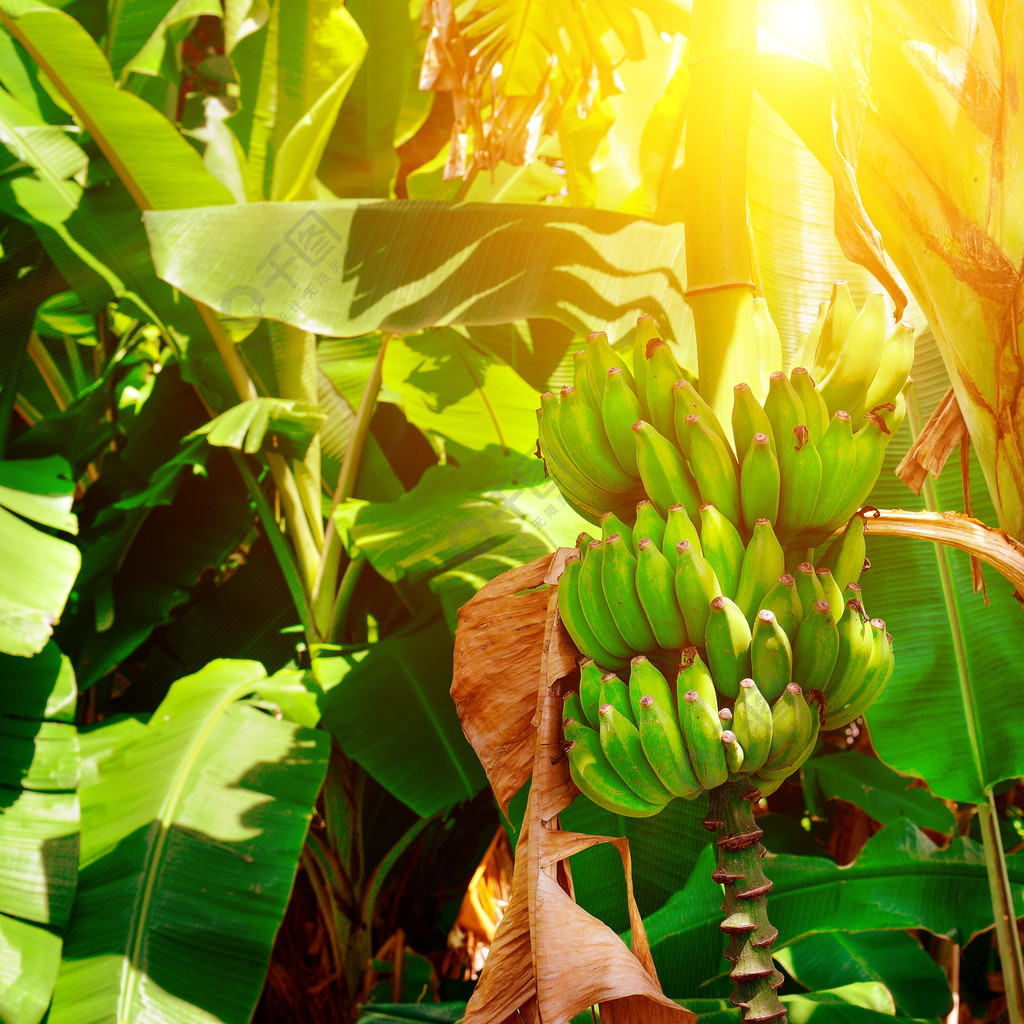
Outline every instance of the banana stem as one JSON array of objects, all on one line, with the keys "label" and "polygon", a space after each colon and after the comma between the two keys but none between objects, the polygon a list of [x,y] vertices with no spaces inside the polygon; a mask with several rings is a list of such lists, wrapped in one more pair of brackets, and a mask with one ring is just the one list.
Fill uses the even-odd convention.
[{"label": "banana stem", "polygon": [[748,129],[752,92],[752,57],[756,49],[756,0],[694,0],[689,53],[690,87],[683,173],[688,298],[695,320],[700,392],[723,424],[730,424],[734,384],[747,382],[759,398],[763,398],[753,333],[750,244],[746,220],[746,162]]},{"label": "banana stem", "polygon": [[995,922],[995,930],[1002,968],[1007,1004],[1007,1012],[1011,1024],[1020,1024],[1024,1019],[1024,964],[1013,901],[993,793],[989,790],[985,801],[978,805],[978,812]]},{"label": "banana stem", "polygon": [[711,880],[724,886],[723,919],[720,927],[730,940],[724,956],[733,965],[730,974],[735,986],[729,1002],[742,1008],[744,1024],[759,1024],[779,1020],[785,1024],[786,1010],[779,1000],[776,990],[785,979],[774,966],[770,949],[778,933],[768,920],[766,897],[772,886],[762,870],[761,861],[766,851],[760,842],[763,832],[755,823],[751,803],[761,795],[747,780],[729,781],[710,792],[710,809],[703,826],[717,835],[718,863]]}]

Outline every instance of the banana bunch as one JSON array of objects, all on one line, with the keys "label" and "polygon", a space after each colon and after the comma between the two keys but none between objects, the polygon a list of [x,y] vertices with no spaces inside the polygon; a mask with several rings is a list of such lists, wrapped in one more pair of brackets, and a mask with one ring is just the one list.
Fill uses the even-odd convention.
[{"label": "banana bunch", "polygon": [[[713,504],[747,542],[758,519],[767,518],[786,548],[815,546],[840,527],[863,504],[879,473],[887,444],[905,417],[908,376],[913,356],[913,329],[901,323],[886,337],[882,295],[870,295],[858,313],[845,284],[840,282],[802,343],[801,352],[807,366],[771,372],[763,404],[747,383],[736,384],[729,431],[723,426],[645,316],[638,321],[632,372],[601,331],[587,336],[587,347],[574,355],[574,384],[540,397],[538,450],[551,476],[570,505],[593,523],[610,510],[631,523],[636,501],[647,496],[664,518],[672,506],[682,505],[695,523],[704,504]],[[754,301],[758,350],[781,362],[781,345],[763,300]]]},{"label": "banana bunch", "polygon": [[[814,748],[819,730],[842,727],[861,715],[883,690],[894,669],[892,639],[883,620],[866,616],[859,579],[865,563],[864,519],[855,516],[824,553],[818,566],[803,560],[786,572],[786,556],[766,517],[758,520],[746,546],[733,525],[711,504],[701,506],[697,524],[676,504],[664,520],[648,499],[639,502],[631,528],[614,513],[605,513],[599,540],[582,533],[558,583],[559,612],[565,626],[584,656],[578,692],[566,697],[564,732],[571,773],[581,791],[601,806],[635,817],[654,813],[675,796],[689,798],[745,774],[767,795],[799,768]],[[654,664],[673,665],[678,651],[684,652],[673,688]]]}]

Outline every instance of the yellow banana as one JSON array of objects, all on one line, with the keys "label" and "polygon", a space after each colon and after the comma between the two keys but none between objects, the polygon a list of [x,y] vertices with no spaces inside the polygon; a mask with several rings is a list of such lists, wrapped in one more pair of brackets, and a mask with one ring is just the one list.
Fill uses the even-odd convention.
[{"label": "yellow banana", "polygon": [[879,367],[885,340],[885,302],[882,293],[874,292],[867,296],[856,318],[846,333],[839,356],[830,370],[820,381],[819,390],[832,416],[839,408],[849,411],[862,404],[867,390]]},{"label": "yellow banana", "polygon": [[901,321],[884,342],[879,366],[859,405],[850,412],[858,419],[871,410],[890,402],[894,402],[905,386],[913,365],[914,355],[914,328],[908,321]]}]

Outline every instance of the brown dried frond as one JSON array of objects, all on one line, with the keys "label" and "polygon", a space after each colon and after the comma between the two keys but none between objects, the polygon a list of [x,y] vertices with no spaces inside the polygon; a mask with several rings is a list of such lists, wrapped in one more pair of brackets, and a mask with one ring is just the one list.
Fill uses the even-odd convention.
[{"label": "brown dried frond", "polygon": [[587,116],[598,93],[609,95],[621,90],[614,69],[614,61],[602,41],[606,29],[612,28],[625,54],[634,59],[643,56],[639,25],[629,8],[614,6],[610,12],[599,0],[581,0],[571,5],[555,0],[481,0],[460,6],[458,15],[452,0],[428,0],[423,17],[431,31],[421,67],[419,88],[451,92],[454,112],[450,151],[444,174],[446,180],[464,176],[472,170],[496,168],[500,160],[518,166],[531,164],[543,135],[553,132],[566,103],[574,101],[581,119]]},{"label": "brown dried frond", "polygon": [[[558,618],[556,591],[548,589],[541,662],[535,681],[536,731],[530,730],[533,746],[532,782],[526,814],[517,845],[511,896],[507,910],[495,934],[484,969],[467,1008],[465,1024],[503,1024],[515,1020],[542,1022],[565,1021],[595,1003],[600,1006],[601,1019],[612,1024],[692,1024],[696,1017],[661,992],[640,914],[633,896],[630,858],[627,840],[562,832],[557,818],[577,793],[562,750],[560,682],[575,669],[575,651]],[[631,951],[612,930],[574,903],[569,856],[603,841],[613,843],[623,860],[633,947]]]},{"label": "brown dried frond", "polygon": [[935,479],[939,476],[949,456],[957,445],[969,441],[967,427],[951,387],[943,397],[896,470],[897,476],[917,494],[921,493],[926,474],[930,473]]}]

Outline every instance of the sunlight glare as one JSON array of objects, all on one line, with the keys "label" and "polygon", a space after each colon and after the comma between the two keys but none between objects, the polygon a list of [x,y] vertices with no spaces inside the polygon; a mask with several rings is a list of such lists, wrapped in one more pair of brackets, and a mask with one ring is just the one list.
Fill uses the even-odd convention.
[{"label": "sunlight glare", "polygon": [[827,62],[827,48],[816,4],[811,0],[769,0],[760,4],[758,20],[760,27],[770,33],[783,43],[813,60]]}]

